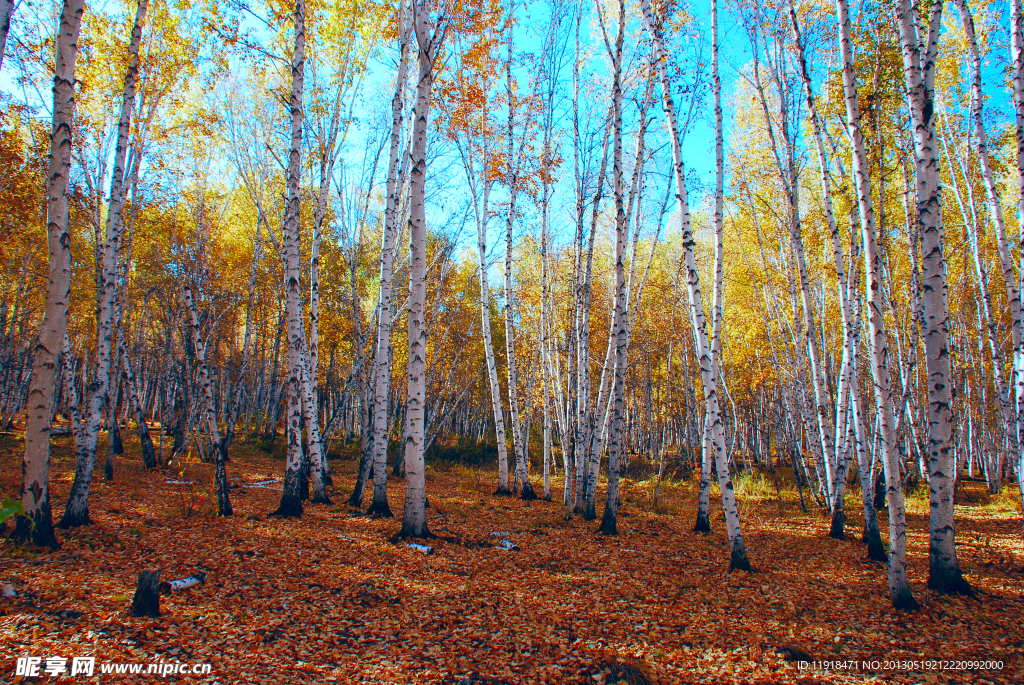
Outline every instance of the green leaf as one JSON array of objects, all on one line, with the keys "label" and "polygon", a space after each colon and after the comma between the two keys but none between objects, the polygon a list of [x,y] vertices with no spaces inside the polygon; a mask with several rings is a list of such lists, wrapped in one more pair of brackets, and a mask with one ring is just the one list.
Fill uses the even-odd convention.
[{"label": "green leaf", "polygon": [[24,515],[24,506],[20,501],[6,496],[2,503],[0,503],[0,524],[6,521],[14,515]]}]

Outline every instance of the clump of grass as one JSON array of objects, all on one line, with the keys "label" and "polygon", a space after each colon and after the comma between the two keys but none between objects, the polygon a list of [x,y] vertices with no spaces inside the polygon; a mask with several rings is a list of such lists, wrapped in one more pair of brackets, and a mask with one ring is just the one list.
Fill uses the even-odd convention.
[{"label": "clump of grass", "polygon": [[777,498],[777,487],[767,478],[763,474],[755,472],[743,472],[733,477],[732,481],[735,491],[740,496],[750,499],[767,500]]},{"label": "clump of grass", "polygon": [[922,479],[917,485],[905,493],[905,508],[908,513],[923,515],[929,513],[930,509],[930,491],[928,483]]},{"label": "clump of grass", "polygon": [[990,496],[989,501],[983,508],[987,511],[995,513],[1001,513],[1017,515],[1021,515],[1022,509],[1020,493],[1016,487],[1012,486],[1003,486],[998,493]]}]

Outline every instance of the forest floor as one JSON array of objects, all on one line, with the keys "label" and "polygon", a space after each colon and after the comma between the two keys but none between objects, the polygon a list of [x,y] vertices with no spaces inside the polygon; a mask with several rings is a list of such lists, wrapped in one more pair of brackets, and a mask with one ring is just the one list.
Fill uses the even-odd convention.
[{"label": "forest floor", "polygon": [[[112,483],[103,482],[101,448],[90,503],[93,526],[58,533],[63,546],[54,552],[0,542],[0,586],[9,583],[18,595],[0,599],[0,682],[37,682],[16,676],[16,657],[64,657],[95,656],[95,682],[326,683],[435,683],[467,685],[510,683],[861,683],[1024,683],[1024,551],[1016,490],[990,498],[981,482],[965,482],[956,511],[959,559],[968,579],[979,590],[977,600],[937,595],[927,589],[927,497],[909,496],[909,581],[922,610],[900,614],[888,603],[886,568],[865,558],[857,490],[848,499],[850,541],[828,539],[828,519],[811,501],[805,514],[790,487],[777,490],[764,478],[738,479],[744,537],[755,572],[728,573],[724,524],[714,508],[711,535],[693,533],[696,483],[663,483],[660,504],[652,507],[653,482],[625,481],[618,537],[597,535],[597,521],[563,521],[557,479],[553,502],[492,497],[495,473],[439,463],[428,468],[429,528],[440,537],[429,556],[390,539],[399,529],[399,519],[370,520],[345,506],[356,462],[334,460],[333,505],[308,505],[301,521],[267,517],[279,502],[283,461],[245,444],[234,445],[229,470],[234,517],[218,519],[210,489],[212,467],[198,463],[146,472],[132,435]],[[206,584],[163,597],[161,618],[127,618],[138,575],[144,569],[160,569],[163,579],[182,578],[201,568],[210,573]],[[58,438],[53,459],[54,520],[62,512],[75,468],[68,438]],[[209,676],[101,674],[101,664],[177,664],[210,664]],[[17,494],[23,446],[16,434],[0,435],[0,494]],[[840,661],[836,670],[802,668],[779,648],[798,648],[816,660]],[[400,515],[404,491],[402,480],[390,479],[390,508]],[[995,661],[1002,668],[954,670],[956,660]],[[499,539],[514,541],[519,551],[500,550]],[[38,681],[82,682],[67,675]],[[954,661],[934,671],[928,660]]]}]

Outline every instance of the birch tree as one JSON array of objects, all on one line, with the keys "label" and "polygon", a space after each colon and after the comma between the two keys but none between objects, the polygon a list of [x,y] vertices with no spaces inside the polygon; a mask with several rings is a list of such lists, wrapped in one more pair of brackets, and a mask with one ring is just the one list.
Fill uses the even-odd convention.
[{"label": "birch tree", "polygon": [[[504,415],[496,361],[493,346],[490,316],[490,293],[487,258],[487,228],[489,215],[491,182],[487,170],[490,163],[489,142],[486,131],[479,142],[481,175],[479,186],[479,201],[476,193],[477,183],[475,179],[468,178],[477,226],[477,247],[480,289],[481,326],[491,399],[491,407],[495,424],[498,468],[498,486],[494,494],[498,496],[510,495],[507,446]],[[463,154],[468,176],[472,176],[474,142],[470,139]]]},{"label": "birch tree", "polygon": [[730,546],[730,569],[750,570],[750,565],[743,542],[738,511],[728,463],[723,425],[719,405],[717,381],[713,373],[712,359],[705,323],[705,316],[697,268],[680,139],[671,87],[666,63],[667,57],[660,31],[657,26],[649,0],[641,0],[646,30],[653,44],[656,67],[662,87],[663,105],[672,146],[676,191],[685,261],[687,291],[705,402],[707,407],[706,419],[711,426],[713,448]]},{"label": "birch tree", "polygon": [[[626,244],[628,229],[626,212],[624,204],[622,120],[622,63],[625,26],[625,1],[619,0],[618,24],[614,47],[607,45],[612,64],[613,190],[615,206],[615,232],[614,265],[615,281],[612,329],[609,346],[614,345],[614,365],[612,374],[611,401],[611,420],[608,431],[609,459],[608,484],[605,508],[599,531],[607,535],[617,534],[617,512],[619,496],[619,479],[621,452],[621,431],[624,409],[623,398],[628,348],[628,316],[626,296],[625,263]],[[635,163],[639,167],[642,161],[638,158]]]},{"label": "birch tree", "polygon": [[[830,501],[832,520],[829,536],[843,540],[845,517],[843,506],[845,497],[847,463],[849,459],[849,448],[841,448],[842,444],[849,444],[849,431],[844,430],[849,414],[856,434],[863,434],[863,419],[860,409],[860,394],[855,365],[856,360],[855,329],[850,295],[851,291],[845,268],[845,257],[834,211],[831,190],[831,176],[828,165],[823,133],[796,10],[793,1],[789,0],[788,8],[798,60],[818,162],[826,220],[831,238],[842,324],[843,350],[837,394],[836,416],[839,422],[835,429],[836,462]],[[865,463],[863,450],[854,448],[858,456],[858,466],[862,479],[862,497],[865,519],[864,540],[868,543],[869,557],[883,561],[884,554],[874,509],[870,504],[870,488],[864,487],[865,477],[869,477],[870,463]]]},{"label": "birch tree", "polygon": [[52,399],[63,340],[66,334],[71,278],[71,260],[68,203],[69,178],[72,148],[72,122],[75,106],[75,68],[84,2],[80,0],[64,0],[56,40],[52,116],[46,191],[48,270],[45,312],[39,335],[34,344],[32,375],[26,406],[25,452],[23,457],[20,496],[25,516],[18,518],[15,536],[22,539],[31,539],[34,544],[56,548],[59,544],[53,531],[49,485],[50,449],[50,433],[52,414]]},{"label": "birch tree", "polygon": [[6,52],[6,46],[10,30],[11,21],[16,7],[15,0],[0,0],[0,68],[2,68],[4,56]]},{"label": "birch tree", "polygon": [[928,425],[929,429],[928,462],[930,498],[929,587],[944,594],[949,592],[974,595],[970,585],[963,579],[958,563],[954,539],[953,489],[955,485],[956,458],[953,450],[952,393],[953,382],[949,346],[949,311],[945,256],[939,147],[936,137],[934,91],[935,70],[943,4],[940,0],[932,3],[926,35],[915,19],[916,13],[907,0],[897,0],[896,13],[903,58],[904,81],[912,125],[916,168],[916,220],[920,233],[922,253],[922,293],[924,324],[923,332],[927,362]]},{"label": "birch tree", "polygon": [[189,342],[193,347],[198,368],[197,381],[204,405],[204,414],[214,450],[215,476],[215,484],[217,491],[218,513],[222,516],[231,516],[233,512],[229,497],[229,482],[226,473],[227,447],[220,437],[212,383],[206,357],[206,344],[203,339],[197,308],[191,284],[186,282],[183,288],[183,298],[188,317]]},{"label": "birch tree", "polygon": [[405,428],[405,467],[406,481],[405,504],[400,537],[424,538],[432,535],[427,528],[424,451],[425,388],[427,327],[425,319],[426,279],[426,170],[427,126],[433,86],[434,63],[444,41],[449,21],[442,11],[432,20],[426,0],[411,0],[413,28],[418,46],[418,68],[415,105],[412,114],[413,122],[410,179],[410,276],[408,318],[408,383]]},{"label": "birch tree", "polygon": [[126,164],[129,143],[131,118],[134,107],[139,66],[139,49],[149,0],[140,0],[130,38],[128,67],[125,76],[108,202],[103,245],[97,249],[96,336],[96,354],[94,378],[89,390],[82,443],[75,445],[76,459],[76,473],[65,511],[60,523],[62,529],[91,524],[88,503],[103,408],[108,406],[108,421],[114,423],[113,410],[109,390],[116,327],[115,304],[118,284],[117,265],[124,225],[123,212],[130,169]]},{"label": "birch tree", "polygon": [[[289,381],[297,390],[304,421],[309,449],[311,502],[331,504],[326,492],[324,460],[320,436],[318,410],[313,390],[314,384],[302,311],[302,298],[300,286],[300,256],[301,236],[300,215],[301,193],[301,159],[304,115],[303,110],[303,98],[305,77],[305,41],[306,11],[305,0],[296,0],[293,16],[294,42],[291,64],[291,87],[289,103],[290,125],[290,141],[286,179],[286,205],[281,247],[286,302],[289,370]],[[284,498],[279,513],[286,514]]]},{"label": "birch tree", "polygon": [[[1007,295],[1007,303],[1011,316],[1011,337],[1014,353],[1020,348],[1021,318],[1020,299],[1016,285],[1010,248],[1007,236],[1000,197],[988,148],[988,140],[984,120],[984,94],[982,88],[982,62],[973,19],[966,0],[955,0],[968,44],[970,56],[970,102],[974,128],[974,143],[984,184],[987,202],[996,237],[999,260]],[[1011,452],[1017,453],[1016,414],[1014,410],[1012,392],[1006,385],[1003,375],[1003,359],[996,331],[990,298],[986,297],[986,316],[989,347],[993,361],[993,373],[1000,406],[1007,429]],[[982,267],[976,232],[970,239],[974,248],[976,268],[980,284]]]},{"label": "birch tree", "polygon": [[[1010,37],[1012,64],[1011,77],[1017,149],[1018,193],[1017,198],[1018,216],[1024,216],[1024,11],[1022,11],[1022,0],[1012,0],[1010,7]],[[1017,457],[1017,471],[1018,487],[1024,504],[1024,329],[1019,335],[1014,355],[1015,379],[1015,395],[1017,415],[1017,442],[1019,453]],[[1024,326],[1024,301],[1021,294],[1024,289],[1024,250],[1021,250],[1019,256],[1017,292],[1021,316],[1021,325]],[[1019,245],[1024,247],[1024,222],[1020,222]],[[1024,518],[1022,518],[1022,535],[1024,535]]]},{"label": "birch tree", "polygon": [[856,82],[850,18],[846,0],[836,0],[844,94],[847,116],[847,127],[853,150],[853,174],[857,196],[863,245],[871,352],[871,363],[876,411],[877,431],[886,481],[886,497],[889,514],[889,567],[888,574],[890,598],[896,609],[914,610],[919,606],[910,591],[906,574],[906,522],[898,455],[894,429],[889,362],[888,336],[885,327],[882,285],[882,267],[876,232],[871,192],[870,171],[864,141]]},{"label": "birch tree", "polygon": [[[721,334],[723,318],[724,239],[724,146],[723,115],[721,103],[721,81],[719,72],[718,31],[718,19],[717,2],[712,3],[712,58],[711,62],[713,103],[715,123],[715,161],[716,165],[714,222],[715,228],[715,276],[712,309],[711,366],[713,377],[717,380],[721,374],[720,368]],[[701,461],[697,514],[693,531],[705,533],[711,531],[709,511],[712,463],[714,451],[711,432],[712,422],[706,408],[702,440]]]},{"label": "birch tree", "polygon": [[[509,197],[505,235],[504,284],[504,305],[503,309],[505,329],[507,378],[509,398],[510,418],[516,462],[516,479],[520,486],[522,500],[535,500],[536,495],[528,476],[528,435],[523,438],[520,417],[513,306],[512,273],[512,232],[516,216],[520,174],[523,155],[522,145],[517,152],[514,138],[516,105],[512,84],[512,15],[508,22],[508,57],[506,61],[506,94],[508,112],[507,139],[507,181],[509,188]],[[529,118],[523,125],[522,137],[525,144],[530,125]],[[514,5],[510,13],[514,13]]]},{"label": "birch tree", "polygon": [[388,411],[391,388],[391,319],[393,292],[392,284],[401,198],[405,167],[402,154],[402,131],[405,107],[405,94],[412,21],[409,17],[404,0],[399,5],[400,51],[395,90],[392,100],[392,118],[386,194],[385,221],[381,252],[380,283],[374,365],[371,375],[371,383],[374,389],[372,446],[374,483],[373,500],[367,513],[372,516],[389,518],[393,516],[387,501],[387,450],[391,425]]}]

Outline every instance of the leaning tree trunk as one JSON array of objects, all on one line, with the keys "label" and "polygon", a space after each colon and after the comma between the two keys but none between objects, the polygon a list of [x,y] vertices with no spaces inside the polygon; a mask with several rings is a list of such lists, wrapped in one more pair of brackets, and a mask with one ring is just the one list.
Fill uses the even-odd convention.
[{"label": "leaning tree trunk", "polygon": [[917,177],[916,216],[922,244],[922,292],[924,329],[923,333],[927,363],[928,389],[927,423],[929,428],[928,467],[930,498],[929,587],[940,592],[974,595],[970,585],[963,579],[958,563],[954,539],[954,495],[956,468],[953,434],[951,357],[949,347],[949,314],[942,209],[942,191],[938,140],[935,134],[934,99],[935,66],[942,14],[942,1],[932,4],[925,54],[921,54],[918,32],[908,0],[897,0],[896,15],[902,49],[907,98],[912,122]]},{"label": "leaning tree trunk", "polygon": [[[129,44],[129,62],[124,81],[122,103],[120,112],[105,230],[105,240],[99,251],[97,287],[96,355],[94,379],[90,387],[82,444],[76,444],[76,473],[67,505],[60,526],[66,528],[90,524],[88,504],[90,487],[93,475],[101,415],[104,405],[111,404],[109,388],[115,318],[115,301],[117,286],[116,269],[123,227],[122,219],[127,177],[126,159],[129,141],[131,116],[134,107],[139,61],[138,55],[148,0],[140,0]],[[107,412],[112,423],[117,421],[112,409]],[[108,440],[113,439],[113,432],[109,431]]]},{"label": "leaning tree trunk", "polygon": [[[1011,331],[1014,356],[1021,345],[1021,304],[1015,277],[1011,252],[1007,237],[1002,207],[988,150],[987,135],[984,123],[984,94],[982,88],[982,63],[973,20],[966,0],[955,0],[960,13],[970,52],[972,69],[971,91],[976,151],[986,191],[986,196],[997,240],[999,259],[1007,294],[1007,304],[1010,311],[1012,324]],[[1014,426],[1017,420],[1011,392],[1000,390],[999,399],[1007,429]],[[996,372],[1001,376],[1003,371],[1001,353],[997,344],[998,339],[990,331],[989,342]],[[1008,434],[1013,452],[1019,450],[1017,443],[1017,430],[1010,429]],[[990,328],[994,322],[990,316]]]},{"label": "leaning tree trunk", "polygon": [[[480,302],[483,339],[490,389],[492,408],[495,424],[498,459],[498,485],[495,495],[511,495],[509,484],[508,460],[504,417],[501,400],[501,395],[492,340],[490,320],[490,305],[486,258],[486,230],[489,189],[490,181],[485,177],[483,187],[483,211],[478,219],[478,248],[480,275]],[[484,165],[486,174],[487,160],[485,155]]]},{"label": "leaning tree trunk", "polygon": [[[703,389],[707,408],[706,413],[711,429],[715,460],[730,547],[730,569],[751,569],[743,542],[738,510],[728,464],[724,431],[718,399],[717,380],[714,375],[711,352],[706,330],[705,317],[694,248],[695,242],[691,223],[679,132],[666,61],[666,53],[660,32],[657,28],[649,0],[641,0],[646,29],[654,45],[655,59],[662,87],[664,108],[672,146],[676,188],[684,253],[687,289]],[[717,4],[713,3],[713,12],[717,12]]]},{"label": "leaning tree trunk", "polygon": [[888,337],[885,329],[881,259],[876,234],[870,184],[870,169],[863,138],[856,82],[849,13],[846,0],[837,0],[837,17],[839,26],[843,84],[846,104],[848,133],[853,145],[853,168],[863,240],[872,372],[875,394],[876,416],[886,482],[890,537],[888,578],[891,602],[898,609],[915,609],[918,605],[910,591],[906,574],[906,520],[899,466],[899,456],[893,428],[894,421],[891,397],[891,379],[888,364]]},{"label": "leaning tree trunk", "polygon": [[17,519],[16,536],[41,546],[56,547],[58,543],[53,528],[49,487],[50,437],[53,398],[61,347],[66,333],[71,271],[71,261],[68,204],[68,187],[72,146],[72,120],[75,104],[75,66],[78,50],[78,39],[84,7],[84,0],[65,0],[56,39],[56,47],[49,165],[46,186],[48,262],[49,275],[44,316],[33,352],[33,365],[26,410],[25,452],[23,458],[20,496],[25,516]]},{"label": "leaning tree trunk", "polygon": [[[834,213],[826,153],[824,145],[821,122],[813,93],[809,67],[807,63],[795,7],[793,1],[789,0],[788,8],[793,30],[796,49],[818,158],[826,218],[831,237],[843,328],[843,356],[837,392],[838,404],[836,415],[842,426],[845,422],[850,405],[857,405],[853,411],[853,420],[862,422],[859,406],[859,387],[855,377],[855,354],[853,320],[842,245]],[[839,442],[840,430],[837,426],[835,471],[830,501],[832,520],[829,536],[838,539],[843,539],[845,519],[844,506],[847,464],[849,460],[849,448],[841,450]],[[878,530],[873,508],[866,507],[865,535],[872,558],[878,555],[881,545],[880,537],[876,540],[874,535]],[[856,429],[863,433],[863,428],[860,424]],[[844,430],[845,436],[849,436],[849,431]]]},{"label": "leaning tree trunk", "polygon": [[198,367],[198,377],[197,382],[205,404],[205,411],[209,433],[216,452],[214,456],[215,470],[215,482],[217,490],[218,510],[220,516],[231,516],[233,512],[229,497],[229,482],[226,473],[227,451],[226,445],[220,438],[212,385],[206,358],[206,346],[202,339],[198,315],[191,287],[187,282],[183,289],[183,295],[189,318],[191,343],[193,346]]},{"label": "leaning tree trunk", "polygon": [[[801,318],[794,298],[793,315],[797,330],[802,328],[810,372],[814,411],[806,414],[806,421],[815,425],[816,431],[808,425],[808,436],[816,432],[818,438],[815,453],[821,457],[816,463],[819,481],[824,483],[826,499],[832,502],[836,475],[835,447],[833,443],[834,432],[827,404],[829,400],[823,377],[823,365],[819,347],[814,312],[814,302],[807,269],[798,196],[799,180],[796,159],[795,142],[789,128],[789,81],[779,75],[779,69],[769,61],[770,74],[777,88],[779,99],[779,126],[786,157],[785,164],[781,159],[764,90],[760,82],[758,52],[754,49],[754,72],[768,134],[771,141],[780,182],[786,196],[792,256],[798,280]],[[795,292],[790,280],[791,293]]]}]

